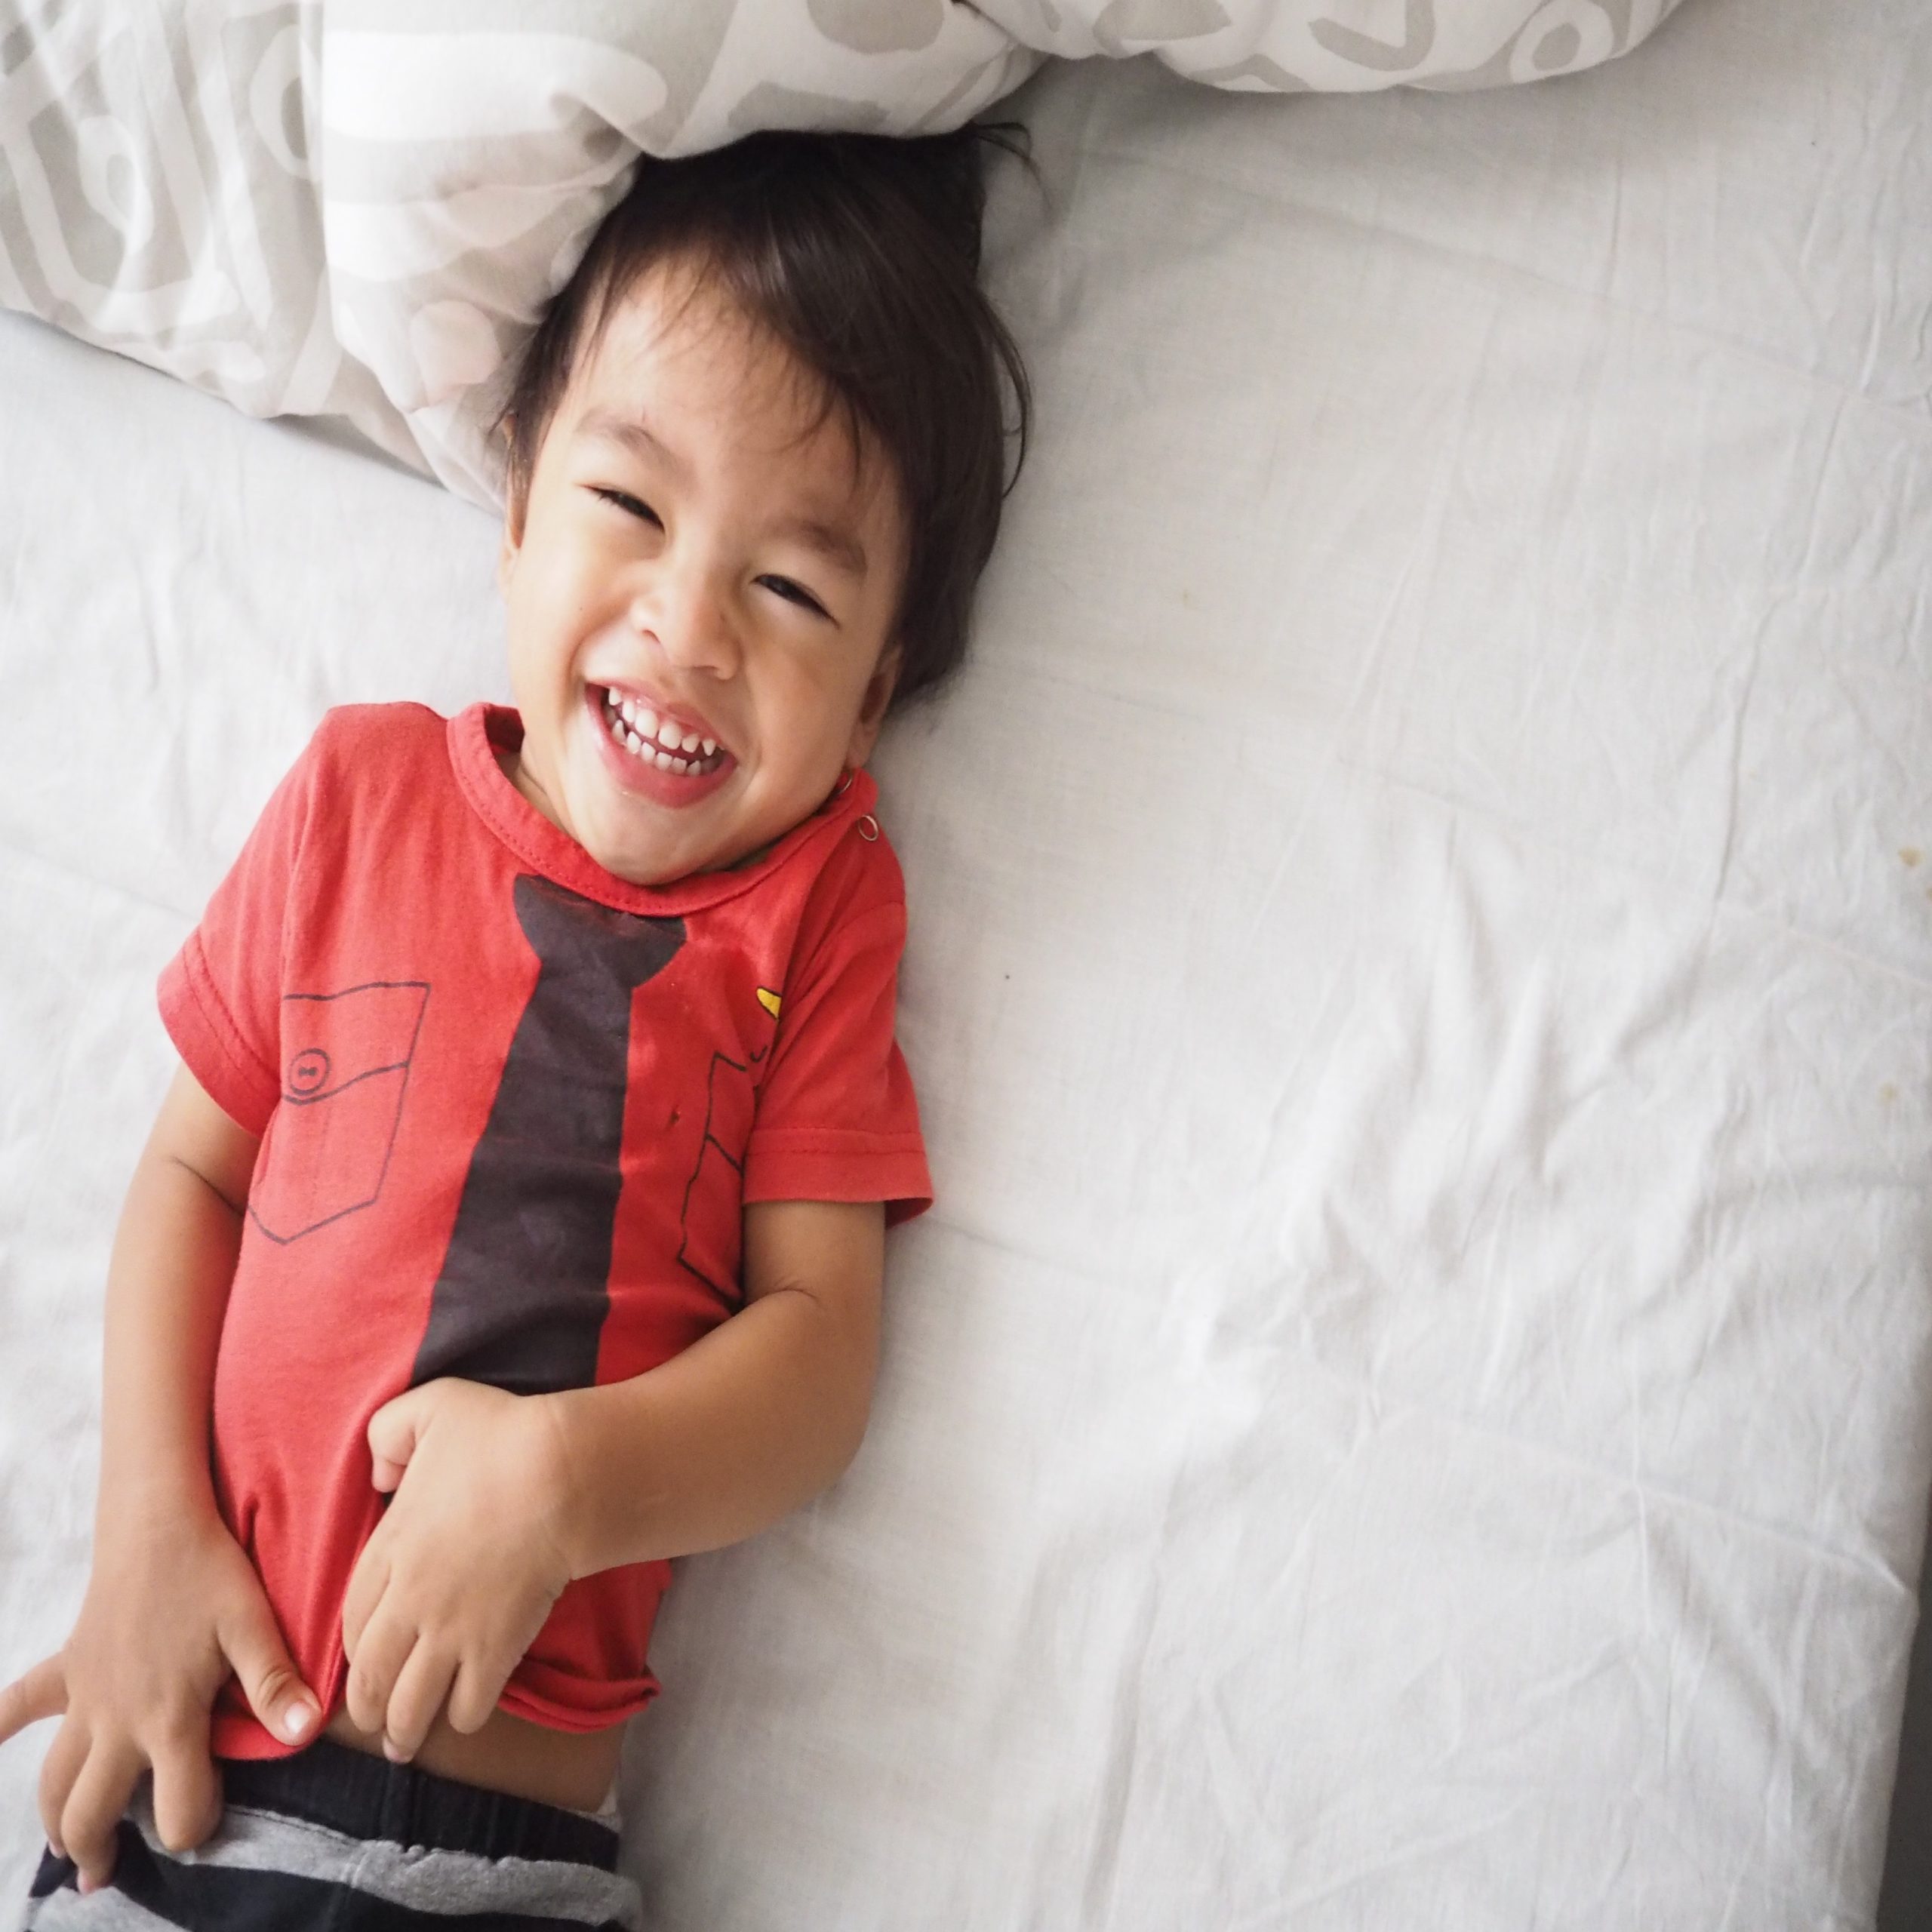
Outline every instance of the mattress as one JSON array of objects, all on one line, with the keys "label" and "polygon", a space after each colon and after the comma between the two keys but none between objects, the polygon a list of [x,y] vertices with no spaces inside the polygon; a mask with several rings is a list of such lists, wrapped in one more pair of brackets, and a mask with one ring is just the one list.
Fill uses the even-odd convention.
[{"label": "mattress", "polygon": [[[995,182],[989,277],[1031,362],[1040,414],[957,685],[891,726],[873,762],[912,902],[900,1032],[919,1088],[939,1202],[891,1241],[885,1354],[872,1426],[854,1467],[820,1503],[743,1546],[681,1564],[653,1657],[666,1688],[626,1747],[626,1855],[666,1932],[869,1927],[1812,1932],[1872,1922],[1932,1469],[1932,20],[1906,1],[1692,0],[1641,49],[1591,74],[1494,94],[1223,97],[1143,62],[1050,68],[1014,100],[1039,165]],[[346,440],[245,418],[161,377],[12,317],[0,318],[0,738],[11,782],[0,791],[0,1676],[59,1644],[84,1590],[97,1447],[101,1279],[119,1195],[169,1070],[152,986],[275,781],[331,703],[410,696],[448,709],[505,690],[488,517]],[[0,1749],[0,1887],[26,1884],[42,1729]]]}]

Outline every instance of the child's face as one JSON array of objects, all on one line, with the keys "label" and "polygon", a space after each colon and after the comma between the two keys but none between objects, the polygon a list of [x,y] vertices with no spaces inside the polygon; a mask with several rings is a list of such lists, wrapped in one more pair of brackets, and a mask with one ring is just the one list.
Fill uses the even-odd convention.
[{"label": "child's face", "polygon": [[534,804],[609,871],[637,884],[657,883],[743,860],[808,817],[871,749],[892,689],[897,657],[890,643],[906,550],[899,489],[888,463],[869,450],[857,462],[840,411],[823,412],[814,382],[783,347],[674,265],[645,276],[580,363],[543,440],[520,519],[512,506],[499,569],[508,608],[511,680],[526,734],[511,776]]}]

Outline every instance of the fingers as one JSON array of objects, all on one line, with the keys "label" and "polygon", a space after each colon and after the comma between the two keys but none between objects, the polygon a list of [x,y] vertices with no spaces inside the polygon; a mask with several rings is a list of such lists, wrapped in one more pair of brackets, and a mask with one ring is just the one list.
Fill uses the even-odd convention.
[{"label": "fingers", "polygon": [[357,1558],[343,1596],[343,1630],[345,1654],[352,1660],[359,1648],[362,1632],[387,1586],[388,1564],[386,1553],[389,1525],[386,1520],[378,1525]]},{"label": "fingers", "polygon": [[494,1712],[508,1676],[507,1672],[495,1672],[479,1667],[473,1660],[466,1659],[460,1665],[448,1694],[448,1716],[451,1728],[469,1735],[481,1730]]},{"label": "fingers", "polygon": [[444,1706],[455,1670],[455,1660],[426,1642],[418,1641],[399,1673],[388,1702],[385,1727],[385,1752],[395,1762],[411,1759],[419,1750]]},{"label": "fingers", "polygon": [[186,1723],[158,1743],[153,1754],[152,1802],[156,1832],[167,1850],[177,1854],[196,1847],[211,1835],[221,1818],[223,1790],[209,1749],[208,1726],[205,1712],[196,1722]]},{"label": "fingers", "polygon": [[67,1703],[65,1674],[60,1656],[43,1659],[20,1678],[0,1688],[0,1743],[3,1743],[30,1723],[64,1713]]},{"label": "fingers", "polygon": [[39,1817],[50,1849],[58,1857],[66,1856],[60,1821],[70,1792],[88,1757],[91,1737],[86,1728],[72,1717],[58,1730],[40,1769],[38,1795]]},{"label": "fingers", "polygon": [[60,1837],[66,1855],[78,1867],[80,1890],[88,1892],[106,1884],[112,1873],[117,1852],[116,1829],[146,1762],[143,1758],[123,1741],[97,1740],[75,1781],[60,1817]]},{"label": "fingers", "polygon": [[255,1715],[273,1734],[293,1743],[302,1743],[312,1735],[321,1721],[319,1701],[302,1680],[287,1650],[266,1598],[257,1584],[237,1593],[237,1599],[217,1622],[217,1638]]},{"label": "fingers", "polygon": [[398,1677],[417,1638],[415,1629],[395,1617],[378,1614],[372,1616],[361,1632],[352,1656],[346,1687],[346,1704],[352,1721],[365,1732],[379,1733],[385,1730],[390,1699]]}]

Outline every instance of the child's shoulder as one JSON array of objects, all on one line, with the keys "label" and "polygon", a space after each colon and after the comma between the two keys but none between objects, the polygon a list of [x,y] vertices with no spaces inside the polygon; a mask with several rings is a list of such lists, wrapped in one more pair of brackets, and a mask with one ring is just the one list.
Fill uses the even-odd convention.
[{"label": "child's shoulder", "polygon": [[860,794],[835,815],[838,830],[824,848],[806,894],[800,936],[808,944],[857,922],[884,919],[903,931],[906,912],[906,886],[900,862],[882,827],[872,781],[866,777]]},{"label": "child's shoulder", "polygon": [[432,761],[445,759],[449,721],[428,706],[412,701],[343,705],[330,708],[318,721],[295,768],[309,790],[334,795],[386,792],[398,783],[406,783]]},{"label": "child's shoulder", "polygon": [[411,701],[337,705],[325,712],[313,734],[310,749],[319,756],[336,758],[383,754],[418,755],[426,749],[440,749],[446,740],[449,720],[427,706]]}]

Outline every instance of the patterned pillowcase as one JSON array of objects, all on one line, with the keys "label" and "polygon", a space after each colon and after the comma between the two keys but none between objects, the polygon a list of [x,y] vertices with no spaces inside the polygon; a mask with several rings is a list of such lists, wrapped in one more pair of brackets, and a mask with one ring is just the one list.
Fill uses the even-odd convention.
[{"label": "patterned pillowcase", "polygon": [[1628,51],[1647,36],[1680,0],[980,0],[980,8],[1024,45],[1064,57],[1152,53],[1179,74],[1226,89],[1260,91],[1363,91],[1400,85],[1459,90],[1534,80],[1583,70]]},{"label": "patterned pillowcase", "polygon": [[1223,88],[1268,91],[1481,85],[1575,70],[1623,52],[1648,34],[1677,0],[174,0],[165,8],[47,7],[42,0],[0,0],[0,301],[177,375],[255,414],[334,414],[479,503],[496,500],[500,469],[487,432],[512,354],[625,185],[636,154],[694,152],[760,128],[808,127],[912,134],[955,126],[1017,87],[1047,56],[1155,54],[1183,74]]}]

